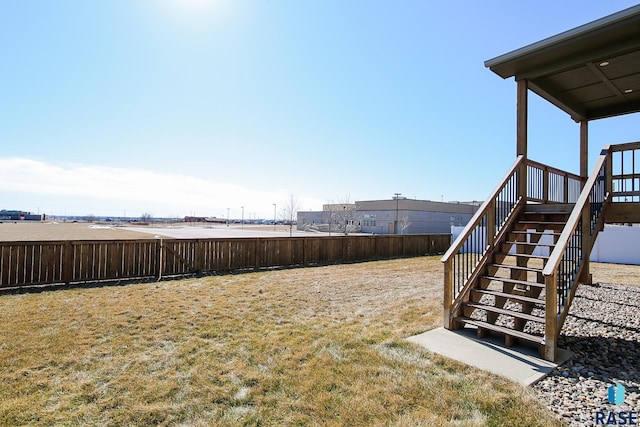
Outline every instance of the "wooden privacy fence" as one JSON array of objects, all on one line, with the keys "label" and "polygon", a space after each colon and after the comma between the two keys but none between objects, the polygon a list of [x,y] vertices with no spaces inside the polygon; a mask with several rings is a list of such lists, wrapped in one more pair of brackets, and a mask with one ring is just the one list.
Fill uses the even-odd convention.
[{"label": "wooden privacy fence", "polygon": [[0,242],[0,288],[9,288],[48,284],[63,284],[145,278],[247,270],[275,267],[306,266],[442,253],[450,246],[451,234],[435,234],[431,235],[392,235],[271,238],[108,240],[92,241],[46,241]]}]

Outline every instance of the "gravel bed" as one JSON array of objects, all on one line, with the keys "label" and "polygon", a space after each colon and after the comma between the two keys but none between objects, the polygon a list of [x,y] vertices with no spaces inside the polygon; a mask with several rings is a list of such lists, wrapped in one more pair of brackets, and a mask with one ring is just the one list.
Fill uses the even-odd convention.
[{"label": "gravel bed", "polygon": [[[640,287],[611,284],[596,284],[579,286],[562,330],[559,343],[561,348],[571,350],[574,354],[573,358],[563,365],[557,368],[548,376],[534,385],[533,389],[541,401],[570,425],[583,426],[595,425],[597,411],[603,411],[608,415],[610,411],[640,411]],[[626,388],[626,401],[617,407],[607,401],[607,387],[617,382]]]}]

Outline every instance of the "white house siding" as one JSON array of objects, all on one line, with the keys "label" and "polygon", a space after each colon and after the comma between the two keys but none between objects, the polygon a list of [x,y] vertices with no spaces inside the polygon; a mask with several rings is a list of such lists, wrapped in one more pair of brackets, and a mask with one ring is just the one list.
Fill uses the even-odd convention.
[{"label": "white house siding", "polygon": [[627,226],[610,225],[606,225],[604,231],[599,233],[590,257],[592,262],[600,262],[640,265],[640,227],[636,226],[631,227]]}]

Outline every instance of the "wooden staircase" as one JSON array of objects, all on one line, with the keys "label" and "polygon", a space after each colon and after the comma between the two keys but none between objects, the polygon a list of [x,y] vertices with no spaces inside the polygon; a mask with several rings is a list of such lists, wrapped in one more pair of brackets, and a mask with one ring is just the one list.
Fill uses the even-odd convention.
[{"label": "wooden staircase", "polygon": [[494,249],[474,286],[470,290],[467,300],[463,301],[461,313],[453,319],[458,325],[466,324],[476,326],[480,338],[492,332],[505,335],[505,345],[512,345],[521,340],[544,345],[545,304],[545,282],[542,271],[565,225],[573,208],[573,204],[526,204]]},{"label": "wooden staircase", "polygon": [[524,158],[519,156],[502,180],[465,227],[442,258],[444,266],[444,296],[443,300],[444,328],[454,330],[469,325],[476,327],[481,337],[492,332],[504,334],[507,346],[520,340],[538,344],[542,358],[552,361],[556,360],[560,332],[579,284],[589,281],[589,254],[612,204],[623,197],[636,193],[612,191],[615,182],[623,190],[628,175],[618,175],[612,171],[623,170],[616,165],[611,152],[622,152],[640,149],[640,142],[603,149],[591,174],[587,179]]}]

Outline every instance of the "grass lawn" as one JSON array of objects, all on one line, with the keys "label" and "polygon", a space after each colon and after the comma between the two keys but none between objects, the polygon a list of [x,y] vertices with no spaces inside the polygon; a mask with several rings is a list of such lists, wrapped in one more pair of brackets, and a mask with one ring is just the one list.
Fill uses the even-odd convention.
[{"label": "grass lawn", "polygon": [[407,337],[442,325],[442,266],[437,256],[389,261],[241,274],[118,286],[69,289],[28,294],[0,295],[0,425],[323,425],[384,425],[399,426],[456,425],[555,426],[561,423],[537,401],[531,390],[481,371],[445,359],[403,340]]}]

